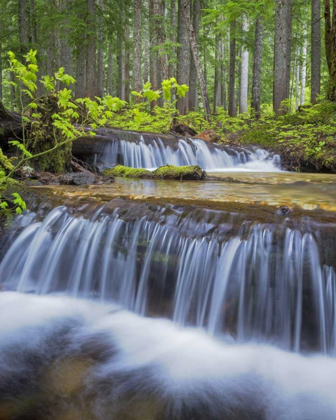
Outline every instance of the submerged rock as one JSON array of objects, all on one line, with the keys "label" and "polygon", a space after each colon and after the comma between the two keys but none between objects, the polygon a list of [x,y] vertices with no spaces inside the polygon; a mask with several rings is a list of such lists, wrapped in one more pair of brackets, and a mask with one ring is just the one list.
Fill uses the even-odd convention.
[{"label": "submerged rock", "polygon": [[206,174],[200,167],[196,165],[192,166],[184,166],[176,167],[172,165],[167,165],[160,167],[154,171],[150,171],[145,169],[139,168],[134,168],[126,167],[122,165],[118,165],[114,168],[108,169],[102,172],[104,176],[109,176],[131,178],[161,179],[176,180],[201,180],[205,178]]}]

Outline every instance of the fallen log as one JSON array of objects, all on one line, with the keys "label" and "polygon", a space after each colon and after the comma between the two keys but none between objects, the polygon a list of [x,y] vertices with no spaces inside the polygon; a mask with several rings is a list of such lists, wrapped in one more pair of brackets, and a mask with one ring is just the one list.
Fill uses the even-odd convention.
[{"label": "fallen log", "polygon": [[15,112],[8,111],[4,106],[0,99],[0,147],[5,150],[8,148],[8,141],[22,137],[22,125],[21,116]]}]

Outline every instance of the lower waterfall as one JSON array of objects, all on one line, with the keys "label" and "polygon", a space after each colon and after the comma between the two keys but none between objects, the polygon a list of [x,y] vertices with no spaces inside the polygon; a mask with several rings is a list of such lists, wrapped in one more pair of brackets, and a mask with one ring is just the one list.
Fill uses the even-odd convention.
[{"label": "lower waterfall", "polygon": [[181,325],[193,325],[204,328],[213,336],[228,333],[240,343],[251,341],[275,343],[282,348],[298,351],[310,349],[334,355],[336,351],[336,290],[334,269],[320,254],[319,233],[313,234],[308,225],[304,231],[284,226],[277,228],[256,223],[243,225],[236,234],[229,231],[235,220],[229,214],[226,221],[217,227],[211,220],[197,221],[197,235],[191,236],[187,233],[195,230],[196,223],[191,216],[175,215],[165,216],[163,207],[155,210],[155,221],[143,215],[131,220],[124,219],[117,207],[111,215],[104,214],[103,206],[89,218],[71,216],[64,206],[53,209],[41,222],[33,212],[22,216],[17,219],[4,247],[8,248],[0,264],[0,277],[3,289],[44,294],[65,292],[69,296],[116,303],[141,315],[166,316]]}]

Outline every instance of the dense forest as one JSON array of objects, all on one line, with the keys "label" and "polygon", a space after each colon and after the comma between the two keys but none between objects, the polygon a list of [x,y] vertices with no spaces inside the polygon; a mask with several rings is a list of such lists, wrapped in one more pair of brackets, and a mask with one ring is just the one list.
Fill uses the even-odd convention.
[{"label": "dense forest", "polygon": [[[285,169],[336,172],[336,104],[336,0],[234,0],[125,0],[31,0],[9,1],[0,0],[0,53],[0,118],[20,119],[16,138],[23,138],[23,144],[10,142],[24,154],[12,173],[37,154],[45,161],[45,153],[51,149],[60,149],[53,163],[38,162],[39,169],[64,173],[65,166],[64,155],[70,160],[71,148],[68,143],[82,136],[85,131],[105,127],[161,133],[173,132],[219,143],[259,145],[280,155]],[[0,145],[5,153],[8,147],[8,126],[1,124]]]},{"label": "dense forest", "polygon": [[[282,101],[289,99],[288,107],[293,110],[306,103],[315,103],[320,94],[334,99],[335,51],[336,12],[329,0],[321,4],[321,0],[255,0],[251,1],[183,0],[43,0],[2,1],[1,5],[0,48],[1,53],[0,74],[3,79],[8,79],[13,75],[7,71],[7,51],[11,50],[20,57],[30,49],[37,49],[41,74],[52,74],[61,66],[77,80],[75,91],[77,97],[112,95],[128,102],[132,99],[131,90],[140,91],[144,83],[150,81],[154,90],[159,89],[162,81],[175,76],[178,83],[189,85],[189,91],[185,98],[178,101],[177,107],[181,114],[198,109],[216,113],[218,106],[228,111],[231,116],[248,112],[250,105],[257,115],[260,111],[269,112],[273,106],[276,113],[283,112]],[[2,88],[0,94],[8,108],[15,108],[17,96],[13,88]]]}]

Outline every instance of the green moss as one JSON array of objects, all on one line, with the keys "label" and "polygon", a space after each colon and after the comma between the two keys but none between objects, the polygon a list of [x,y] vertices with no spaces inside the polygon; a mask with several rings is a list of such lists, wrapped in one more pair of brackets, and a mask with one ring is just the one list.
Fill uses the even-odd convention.
[{"label": "green moss", "polygon": [[4,170],[6,172],[10,171],[13,169],[13,165],[8,157],[4,155],[1,148],[0,149],[0,170]]},{"label": "green moss", "polygon": [[161,179],[182,180],[199,180],[204,178],[204,171],[198,166],[185,166],[177,167],[170,165],[163,166],[159,168],[154,171],[149,171],[145,169],[138,168],[134,168],[126,167],[118,164],[115,168],[108,169],[103,172],[103,175],[108,176],[131,178]]},{"label": "green moss", "polygon": [[154,177],[157,178],[167,179],[182,180],[194,179],[199,180],[204,178],[204,173],[202,169],[198,166],[194,165],[195,166],[185,166],[177,167],[170,165],[159,167],[159,168],[153,172]]},{"label": "green moss", "polygon": [[122,177],[129,178],[147,178],[151,177],[152,172],[145,169],[132,168],[121,165],[117,165],[116,167],[109,169],[103,171],[103,175],[106,176]]}]

